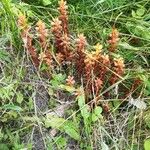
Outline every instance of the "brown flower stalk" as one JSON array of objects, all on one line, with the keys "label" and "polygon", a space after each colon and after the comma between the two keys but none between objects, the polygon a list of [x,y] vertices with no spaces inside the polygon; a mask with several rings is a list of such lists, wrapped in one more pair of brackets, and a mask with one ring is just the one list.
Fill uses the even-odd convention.
[{"label": "brown flower stalk", "polygon": [[40,66],[39,65],[39,62],[38,55],[35,48],[32,44],[32,40],[33,40],[31,35],[29,33],[30,27],[28,26],[26,16],[22,15],[20,15],[18,19],[18,25],[21,30],[21,36],[23,40],[24,44],[24,46],[28,51],[31,57],[32,61],[35,66],[36,67]]},{"label": "brown flower stalk", "polygon": [[39,41],[41,46],[41,48],[46,49],[47,40],[48,32],[48,31],[45,26],[45,22],[44,24],[41,20],[39,20],[36,25],[37,25],[36,30],[38,34]]},{"label": "brown flower stalk", "polygon": [[59,19],[60,20],[62,24],[62,28],[63,34],[69,35],[67,34],[69,34],[68,23],[68,11],[67,13],[68,6],[66,5],[66,1],[62,0],[60,0],[59,3],[59,8],[58,9],[60,14]]},{"label": "brown flower stalk", "polygon": [[42,54],[39,55],[40,62],[41,61],[42,61],[48,65],[50,67],[52,67],[52,56],[50,51],[48,47],[50,45],[47,45],[48,30],[49,29],[46,29],[45,23],[44,23],[40,20],[39,20],[36,25],[37,25],[36,30],[38,34],[39,41],[41,48],[45,51],[40,53]]},{"label": "brown flower stalk", "polygon": [[133,94],[133,93],[137,96],[135,97],[140,97],[138,96],[142,93],[138,93],[137,88],[138,90],[138,87],[142,84],[142,80],[139,78],[135,78],[131,87],[128,91],[127,89],[126,95],[125,93],[126,97],[127,97]]},{"label": "brown flower stalk", "polygon": [[112,32],[109,37],[110,37],[110,40],[107,42],[110,44],[109,51],[111,52],[115,52],[116,51],[119,39],[119,34],[118,30],[114,27],[113,26]]},{"label": "brown flower stalk", "polygon": [[110,82],[112,86],[119,78],[120,75],[121,77],[124,73],[124,67],[125,67],[123,58],[117,58],[119,59],[114,59],[114,65],[113,70],[115,73],[116,74],[113,73],[110,79]]},{"label": "brown flower stalk", "polygon": [[53,60],[52,62],[52,56],[49,50],[48,49],[45,51],[40,53],[39,55],[39,59],[42,63],[43,62],[47,64],[48,67],[49,65],[49,69],[50,68],[54,67],[52,65]]},{"label": "brown flower stalk", "polygon": [[98,60],[98,62],[101,62],[97,65],[99,65],[99,71],[97,67],[97,71],[95,72],[99,72],[99,76],[98,74],[99,77],[102,81],[106,79],[105,76],[106,78],[106,74],[109,70],[110,66],[110,60],[109,55],[103,54],[104,55],[101,54]]},{"label": "brown flower stalk", "polygon": [[70,38],[66,35],[68,34],[63,34],[62,38],[61,36],[61,42],[62,40],[61,45],[63,49],[62,53],[65,57],[66,59],[67,61],[67,59],[70,55]]},{"label": "brown flower stalk", "polygon": [[57,52],[61,53],[63,48],[61,47],[63,47],[61,43],[62,43],[62,30],[61,21],[57,18],[53,19],[53,22],[51,23],[52,27],[51,30],[53,34],[55,39],[55,43],[56,51]]},{"label": "brown flower stalk", "polygon": [[85,57],[86,57],[85,53],[85,49],[87,42],[85,36],[82,34],[80,34],[76,40],[76,48],[75,57],[75,61],[76,73],[78,77],[79,81],[84,74],[85,62]]}]

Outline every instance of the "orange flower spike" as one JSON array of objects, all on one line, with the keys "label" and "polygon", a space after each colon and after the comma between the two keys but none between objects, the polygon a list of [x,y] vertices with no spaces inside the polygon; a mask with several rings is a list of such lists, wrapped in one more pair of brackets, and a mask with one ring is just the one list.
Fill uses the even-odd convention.
[{"label": "orange flower spike", "polygon": [[78,39],[76,41],[77,52],[84,51],[85,47],[87,43],[86,38],[83,34],[79,34],[78,37]]},{"label": "orange flower spike", "polygon": [[25,47],[27,46],[27,38],[29,34],[29,27],[27,23],[27,20],[25,15],[20,15],[18,18],[18,25],[21,30],[21,36],[24,43]]},{"label": "orange flower spike", "polygon": [[31,56],[33,62],[36,68],[37,67],[39,66],[39,61],[37,53],[35,48],[32,44],[32,40],[33,40],[31,35],[29,34],[29,30],[30,28],[27,23],[27,20],[25,15],[20,15],[18,19],[18,25],[21,30],[21,36],[24,43],[24,46],[28,51]]},{"label": "orange flower spike", "polygon": [[113,28],[112,31],[112,32],[109,37],[110,37],[110,40],[107,42],[110,44],[109,51],[111,52],[115,52],[115,50],[116,50],[119,39],[119,33],[117,29]]},{"label": "orange flower spike", "polygon": [[67,34],[65,34],[61,37],[61,41],[62,41],[60,45],[64,48],[63,49],[62,53],[67,57],[69,57],[69,53],[70,49],[69,51],[70,45],[70,39]]},{"label": "orange flower spike", "polygon": [[98,43],[94,46],[93,46],[96,52],[96,54],[100,54],[102,50],[103,46],[99,43]]},{"label": "orange flower spike", "polygon": [[46,58],[46,56],[44,52],[41,52],[39,55],[39,60],[42,61]]},{"label": "orange flower spike", "polygon": [[61,64],[62,63],[64,59],[64,55],[61,54],[63,53],[56,53],[56,60],[59,61],[57,62]]},{"label": "orange flower spike", "polygon": [[95,79],[95,85],[96,95],[98,95],[99,90],[102,88],[103,82],[100,78],[96,78],[98,79]]},{"label": "orange flower spike", "polygon": [[68,35],[69,32],[68,27],[68,11],[67,13],[68,6],[66,5],[66,1],[62,0],[60,1],[59,2],[59,8],[58,9],[60,13],[59,19],[60,19],[62,23],[63,33]]},{"label": "orange flower spike", "polygon": [[43,61],[50,67],[52,67],[51,63],[52,65],[52,58],[51,54],[48,50],[44,52],[42,52],[39,54],[39,58],[38,59],[42,62]]},{"label": "orange flower spike", "polygon": [[79,79],[83,76],[85,67],[85,56],[86,58],[85,52],[85,48],[87,44],[86,37],[82,34],[80,34],[76,40],[76,49],[75,60],[75,64],[77,72],[78,77]]},{"label": "orange flower spike", "polygon": [[74,86],[75,82],[74,77],[72,76],[68,76],[68,78],[66,80],[68,86]]},{"label": "orange flower spike", "polygon": [[57,18],[53,19],[53,20],[51,24],[52,26],[52,32],[54,33],[58,33],[56,32],[61,33],[62,29],[61,22],[58,18]]},{"label": "orange flower spike", "polygon": [[110,79],[110,83],[113,84],[117,81],[119,77],[117,76],[122,76],[124,73],[124,67],[125,67],[123,58],[117,58],[119,59],[114,59],[114,64],[113,71],[117,74],[113,74],[111,78]]},{"label": "orange flower spike", "polygon": [[55,45],[57,52],[61,52],[63,48],[62,47],[61,42],[62,44],[62,38],[61,40],[62,36],[62,30],[61,21],[57,18],[53,19],[53,22],[51,23],[52,27],[51,30],[54,36],[55,40]]},{"label": "orange flower spike", "polygon": [[124,71],[124,67],[125,67],[123,58],[117,58],[119,59],[114,59],[114,64],[115,68],[120,76],[121,75],[122,75]]},{"label": "orange flower spike", "polygon": [[18,18],[18,26],[22,29],[26,29],[28,27],[27,20],[25,15],[20,15]]},{"label": "orange flower spike", "polygon": [[42,48],[45,48],[46,44],[46,42],[48,34],[48,30],[46,28],[45,24],[40,20],[39,20],[36,25],[37,25],[36,30],[37,31],[40,42]]}]

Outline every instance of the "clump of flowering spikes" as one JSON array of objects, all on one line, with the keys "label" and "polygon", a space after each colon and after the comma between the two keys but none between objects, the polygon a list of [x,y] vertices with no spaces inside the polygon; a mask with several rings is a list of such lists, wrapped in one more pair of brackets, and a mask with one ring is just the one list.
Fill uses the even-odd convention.
[{"label": "clump of flowering spikes", "polygon": [[57,18],[55,19],[54,20],[53,18],[52,27],[51,29],[55,39],[55,44],[56,52],[61,54],[63,57],[60,57],[64,59],[60,62],[62,62],[65,61],[69,59],[70,59],[71,55],[70,50],[70,39],[67,34],[63,34],[63,29],[61,23],[61,21]]},{"label": "clump of flowering spikes", "polygon": [[124,67],[125,67],[123,58],[117,58],[119,59],[114,59],[114,65],[112,70],[116,73],[113,73],[110,79],[110,83],[113,84],[119,79],[119,77],[123,75],[124,73]]},{"label": "clump of flowering spikes", "polygon": [[112,32],[109,37],[110,37],[110,40],[107,42],[110,44],[109,49],[110,52],[115,52],[116,49],[118,44],[119,38],[119,33],[117,29],[113,27]]},{"label": "clump of flowering spikes", "polygon": [[[88,93],[92,93],[93,92],[92,88],[94,88],[94,92],[96,96],[102,87],[103,83],[103,80],[104,82],[106,75],[107,70],[108,72],[108,68],[110,65],[109,56],[101,53],[102,45],[101,45],[98,43],[95,47],[94,45],[95,50],[96,51],[94,51],[89,54],[88,53],[86,54],[85,63],[85,78],[86,84],[87,82],[86,88],[88,92]],[[94,80],[92,79],[93,77],[95,78]]]},{"label": "clump of flowering spikes", "polygon": [[[54,19],[52,23],[52,32],[55,38],[55,45],[56,51],[57,53],[61,53],[61,55],[63,55],[63,57],[60,57],[64,59],[64,60],[60,61],[64,63],[66,62],[64,61],[68,62],[71,62],[72,60],[73,55],[70,50],[70,41],[68,25],[68,11],[67,13],[68,6],[66,5],[66,1],[62,0],[60,1],[59,2],[59,6],[58,11],[59,9],[59,14],[60,14],[58,18]],[[58,55],[60,56],[60,54]]]},{"label": "clump of flowering spikes", "polygon": [[62,25],[62,29],[64,34],[68,35],[69,31],[68,26],[68,10],[67,12],[68,6],[66,5],[66,1],[62,0],[60,1],[59,2],[59,8],[58,9],[60,13],[59,20],[61,21]]},{"label": "clump of flowering spikes", "polygon": [[32,40],[33,40],[31,35],[29,33],[30,28],[27,23],[27,20],[25,15],[20,15],[18,19],[18,25],[21,30],[21,36],[23,40],[24,44],[25,49],[26,48],[30,55],[33,63],[35,66],[36,67],[40,66],[39,65],[39,62],[38,55],[35,48],[32,44]]},{"label": "clump of flowering spikes", "polygon": [[85,36],[82,34],[80,34],[76,40],[76,48],[75,61],[75,65],[77,73],[77,75],[80,81],[81,78],[84,74],[85,63],[85,59],[86,55],[85,54],[85,48],[87,44],[87,42]]},{"label": "clump of flowering spikes", "polygon": [[105,80],[104,78],[106,73],[108,70],[109,67],[110,69],[110,60],[108,55],[100,53],[102,52],[102,45],[101,45],[98,43],[95,47],[94,45],[95,51],[93,54],[94,54],[94,58],[96,62],[95,66],[94,67],[94,71],[96,75],[100,78],[102,79],[100,80]]}]

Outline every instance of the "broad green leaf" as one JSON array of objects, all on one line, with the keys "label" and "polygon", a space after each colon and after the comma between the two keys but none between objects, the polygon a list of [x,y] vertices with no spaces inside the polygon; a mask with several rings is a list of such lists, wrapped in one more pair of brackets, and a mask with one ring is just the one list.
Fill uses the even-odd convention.
[{"label": "broad green leaf", "polygon": [[76,140],[80,140],[80,135],[78,130],[76,126],[73,122],[66,120],[62,118],[60,118],[56,116],[48,116],[45,121],[45,124],[46,128],[51,127],[57,129],[61,131],[63,131],[68,134],[68,135]]},{"label": "broad green leaf", "polygon": [[150,150],[150,139],[146,139],[144,143],[144,149],[146,150]]},{"label": "broad green leaf", "polygon": [[22,111],[22,108],[18,106],[11,104],[7,104],[5,105],[1,108],[9,110]]},{"label": "broad green leaf", "polygon": [[72,123],[68,124],[67,121],[64,126],[64,129],[65,131],[68,135],[76,140],[80,140],[80,136],[79,132],[76,132],[78,131],[74,128],[76,128],[74,124],[73,123],[71,124]]},{"label": "broad green leaf", "polygon": [[58,116],[48,116],[48,118],[46,118],[45,123],[46,128],[51,127],[57,129],[63,128],[62,127],[65,121],[65,119],[57,117]]}]

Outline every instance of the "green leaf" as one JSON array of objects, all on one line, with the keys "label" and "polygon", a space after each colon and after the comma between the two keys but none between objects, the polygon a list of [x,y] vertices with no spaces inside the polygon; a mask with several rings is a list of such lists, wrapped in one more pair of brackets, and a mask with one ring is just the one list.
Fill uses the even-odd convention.
[{"label": "green leaf", "polygon": [[102,118],[101,112],[102,114],[102,108],[99,106],[97,106],[94,110],[92,114],[92,122],[96,122],[101,116]]},{"label": "green leaf", "polygon": [[102,112],[102,108],[99,106],[97,106],[94,110],[95,115],[97,115],[97,116],[101,114]]},{"label": "green leaf", "polygon": [[61,74],[53,74],[52,76],[52,80],[49,82],[51,83],[53,87],[57,87],[57,89],[60,85],[60,84],[64,83],[65,79],[65,75],[64,75],[60,73]]},{"label": "green leaf", "polygon": [[71,137],[76,140],[80,140],[80,135],[78,130],[76,126],[73,122],[66,120],[62,118],[60,118],[56,116],[48,116],[45,121],[45,124],[46,128],[51,127],[57,129],[61,131],[63,131]]},{"label": "green leaf", "polygon": [[124,42],[120,42],[119,45],[120,46],[126,50],[126,49],[129,50],[133,50],[138,51],[139,49],[128,44],[129,43]]},{"label": "green leaf", "polygon": [[85,98],[84,94],[82,94],[77,97],[78,101],[79,108],[81,109],[81,114],[85,121],[88,117],[89,119],[90,114],[89,110],[88,105],[85,104]]},{"label": "green leaf", "polygon": [[136,14],[134,10],[132,10],[132,17],[136,18]]},{"label": "green leaf", "polygon": [[0,49],[0,61],[5,61],[10,62],[9,53],[4,50]]},{"label": "green leaf", "polygon": [[51,0],[42,0],[42,4],[45,6],[46,6],[51,4]]},{"label": "green leaf", "polygon": [[57,117],[58,116],[48,116],[45,121],[45,124],[46,128],[51,127],[56,129],[60,129],[61,127],[61,125],[62,127],[65,121],[65,119]]},{"label": "green leaf", "polygon": [[61,87],[62,89],[67,91],[71,93],[74,92],[75,92],[76,89],[75,88],[71,86],[65,85],[61,84],[63,85],[60,85],[60,89]]},{"label": "green leaf", "polygon": [[20,105],[22,103],[23,99],[23,94],[20,92],[18,92],[17,95],[17,101]]},{"label": "green leaf", "polygon": [[67,139],[60,136],[61,137],[57,137],[55,141],[59,149],[60,149],[64,148],[67,144]]},{"label": "green leaf", "polygon": [[0,143],[0,149],[3,150],[9,150],[9,149],[6,144],[4,144]]},{"label": "green leaf", "polygon": [[143,16],[145,12],[145,8],[144,7],[142,8],[137,9],[136,14],[141,17],[142,16]]},{"label": "green leaf", "polygon": [[66,122],[64,126],[64,129],[67,134],[71,137],[76,140],[80,140],[80,135],[76,128],[76,127],[72,122],[68,123]]},{"label": "green leaf", "polygon": [[144,149],[146,150],[150,150],[150,139],[146,139],[144,143]]},{"label": "green leaf", "polygon": [[22,108],[18,106],[11,104],[7,104],[5,105],[1,108],[9,110],[22,111]]},{"label": "green leaf", "polygon": [[149,112],[148,112],[145,117],[145,120],[144,120],[147,126],[150,128],[150,117]]}]

